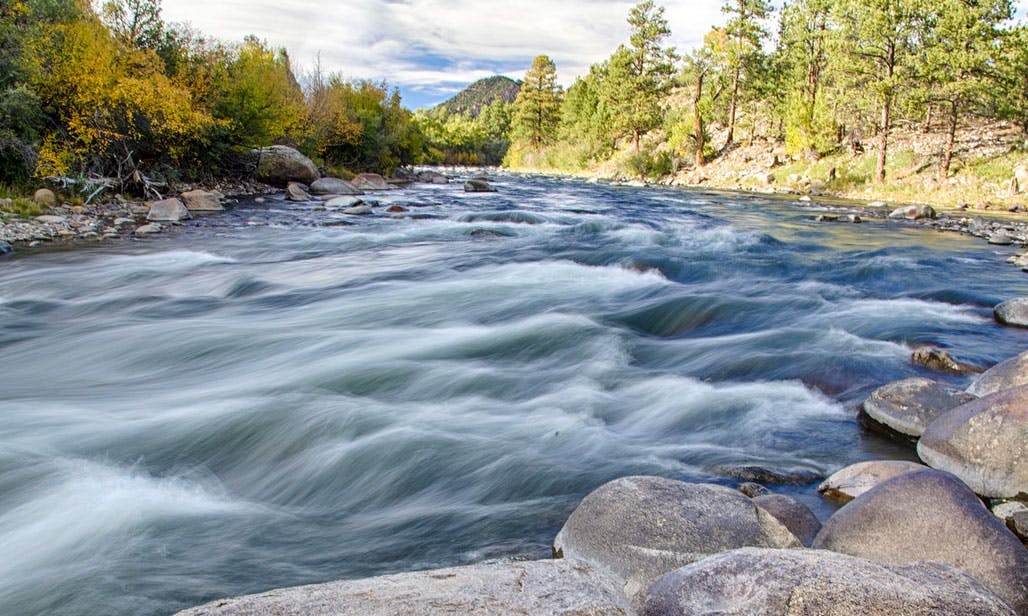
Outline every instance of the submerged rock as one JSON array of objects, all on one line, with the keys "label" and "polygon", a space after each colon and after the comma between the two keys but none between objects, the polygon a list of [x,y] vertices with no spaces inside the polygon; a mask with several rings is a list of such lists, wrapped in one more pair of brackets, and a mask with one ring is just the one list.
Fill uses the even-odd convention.
[{"label": "submerged rock", "polygon": [[343,210],[342,213],[349,215],[369,215],[373,213],[373,210],[371,206],[366,204],[360,204]]},{"label": "submerged rock", "polygon": [[1028,385],[995,393],[960,406],[942,415],[931,424],[920,439],[917,446],[918,455],[931,467],[947,471],[960,478],[978,494],[996,498],[1013,498],[1023,494],[1028,498]]},{"label": "submerged rock", "polygon": [[877,460],[858,463],[845,467],[830,476],[818,486],[817,491],[828,497],[844,502],[848,502],[861,495],[883,482],[905,473],[927,469],[924,465],[913,462],[894,460]]},{"label": "submerged rock", "polygon": [[967,390],[969,393],[979,396],[984,396],[1007,389],[1028,385],[1028,351],[1020,355],[999,364],[981,374]]},{"label": "submerged rock", "polygon": [[889,215],[889,218],[894,219],[920,220],[925,219],[933,219],[937,218],[937,213],[931,206],[923,205],[911,205],[894,209]]},{"label": "submerged rock", "polygon": [[761,466],[748,465],[742,466],[718,467],[714,469],[718,473],[738,480],[763,484],[765,483],[779,485],[802,485],[814,483],[822,479],[823,475],[814,471],[803,469],[774,469]]},{"label": "submerged rock", "polygon": [[873,392],[861,406],[861,410],[872,423],[881,425],[887,430],[915,439],[920,437],[929,424],[946,411],[975,399],[975,396],[932,380],[923,378],[911,378],[886,385]]},{"label": "submerged rock", "polygon": [[276,145],[253,151],[258,158],[257,175],[258,179],[269,184],[284,187],[291,181],[310,184],[320,178],[320,172],[311,160],[295,149],[287,146]]},{"label": "submerged rock", "polygon": [[1028,328],[1028,297],[1019,297],[1004,302],[995,307],[994,312],[995,317],[998,322],[1004,325],[1017,327]]},{"label": "submerged rock", "polygon": [[947,352],[930,346],[924,346],[914,350],[911,356],[911,361],[914,365],[918,365],[937,372],[962,375],[980,374],[983,370],[976,366],[958,361]]},{"label": "submerged rock", "polygon": [[159,201],[147,203],[149,210],[147,216],[147,220],[153,222],[176,222],[192,218],[190,212],[180,200],[176,198],[171,198]]},{"label": "submerged rock", "polygon": [[660,578],[649,590],[641,612],[642,616],[696,615],[704,614],[773,615],[799,614],[816,615],[851,615],[948,614],[1013,616],[1013,610],[982,583],[953,567],[937,563],[885,564],[822,550],[784,550],[744,548],[709,557]]},{"label": "submerged rock", "polygon": [[339,197],[336,197],[325,202],[324,207],[327,209],[347,209],[361,205],[365,202],[358,198],[346,196]]},{"label": "submerged rock", "polygon": [[281,616],[422,616],[490,614],[522,614],[558,616],[624,616],[630,613],[630,607],[617,579],[596,567],[574,560],[551,560],[458,567],[280,589],[258,594],[217,601],[179,612],[176,616],[238,616],[263,614]]},{"label": "submerged rock", "polygon": [[878,562],[895,564],[933,561],[955,566],[986,585],[1018,611],[1028,610],[1028,552],[1017,538],[991,513],[965,484],[951,474],[931,469],[926,469],[900,475],[877,486],[843,507],[826,522],[812,545],[817,549],[827,549]]},{"label": "submerged rock", "polygon": [[464,187],[465,192],[476,193],[486,193],[497,192],[497,189],[488,182],[481,179],[473,179],[465,182]]},{"label": "submerged rock", "polygon": [[711,554],[746,546],[783,548],[801,547],[801,542],[780,522],[745,496],[729,488],[707,484],[693,484],[656,477],[635,476],[618,479],[603,485],[585,497],[569,518],[554,541],[554,554],[558,557],[579,559],[605,567],[623,579],[626,594],[633,599],[659,576]]},{"label": "submerged rock", "polygon": [[347,196],[362,195],[363,192],[352,184],[339,178],[331,177],[326,177],[317,180],[310,184],[310,193],[314,195],[334,195]]}]

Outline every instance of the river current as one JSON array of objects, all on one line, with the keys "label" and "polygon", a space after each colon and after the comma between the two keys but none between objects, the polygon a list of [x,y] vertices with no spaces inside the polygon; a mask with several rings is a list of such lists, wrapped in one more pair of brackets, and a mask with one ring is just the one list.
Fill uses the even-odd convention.
[{"label": "river current", "polygon": [[[1008,297],[1028,294],[1028,276],[1002,262],[1012,251],[969,238],[879,221],[860,225],[815,223],[811,205],[765,197],[589,184],[578,180],[500,175],[496,194],[464,194],[460,184],[424,186],[369,197],[380,202],[376,217],[347,216],[308,204],[244,201],[227,213],[190,222],[168,235],[64,252],[28,254],[0,260],[0,614],[162,615],[209,600],[285,586],[510,558],[547,558],[554,535],[580,499],[605,481],[635,473],[735,485],[731,469],[742,466],[825,474],[858,460],[912,456],[912,451],[861,430],[856,407],[874,387],[919,374],[966,386],[968,379],[930,374],[908,363],[912,345],[930,343],[986,367],[1028,349],[1028,333],[995,325],[990,308]],[[807,501],[823,518],[831,512],[807,484],[777,488]],[[390,204],[411,210],[397,219],[383,213]]]}]

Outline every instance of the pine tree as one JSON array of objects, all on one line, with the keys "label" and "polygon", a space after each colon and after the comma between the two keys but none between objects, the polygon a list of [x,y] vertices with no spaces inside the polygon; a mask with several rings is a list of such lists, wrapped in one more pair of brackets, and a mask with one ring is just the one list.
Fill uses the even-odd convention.
[{"label": "pine tree", "polygon": [[557,129],[560,121],[561,89],[557,82],[556,67],[553,61],[546,55],[539,55],[534,60],[526,75],[520,91],[514,103],[513,128],[515,138],[519,141],[526,142],[536,149],[556,139]]},{"label": "pine tree", "polygon": [[771,5],[765,0],[730,0],[721,8],[724,13],[731,15],[725,28],[731,42],[728,57],[732,79],[729,104],[728,131],[726,139],[726,147],[733,143],[741,83],[753,67],[761,52],[761,43],[768,35],[760,23],[770,15]]},{"label": "pine tree", "polygon": [[818,150],[830,139],[830,122],[820,121],[820,116],[825,115],[824,89],[831,40],[830,15],[831,3],[827,0],[798,0],[794,3],[785,5],[782,10],[778,47],[775,53],[775,67],[781,82],[778,90],[785,102],[783,112],[786,125],[786,143],[793,151]]}]

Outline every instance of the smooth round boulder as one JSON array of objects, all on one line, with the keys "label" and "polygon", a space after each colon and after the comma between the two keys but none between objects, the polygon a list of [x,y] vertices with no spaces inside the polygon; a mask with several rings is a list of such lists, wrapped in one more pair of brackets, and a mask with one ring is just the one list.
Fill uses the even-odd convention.
[{"label": "smooth round boulder", "polygon": [[880,484],[841,508],[826,522],[813,543],[815,549],[826,549],[878,562],[896,564],[934,561],[954,566],[986,585],[996,594],[1020,612],[1028,611],[1028,552],[1017,538],[991,513],[969,488],[953,475],[932,468],[900,475]]},{"label": "smooth round boulder", "polygon": [[44,207],[56,207],[56,195],[51,189],[41,188],[34,192],[33,198],[33,202],[37,205]]},{"label": "smooth round boulder", "polygon": [[970,616],[1014,616],[1014,610],[980,582],[953,567],[938,563],[884,564],[822,550],[784,550],[744,548],[715,555],[663,576],[649,589],[641,611],[641,616],[696,615],[702,614],[848,616],[918,614],[958,614]]},{"label": "smooth round boulder", "polygon": [[380,191],[391,190],[396,187],[391,185],[380,175],[371,173],[363,173],[356,176],[351,182],[357,189],[367,191]]},{"label": "smooth round boulder", "polygon": [[134,235],[141,237],[143,236],[156,234],[162,231],[162,227],[159,223],[151,223],[149,224],[141,225],[134,230]]},{"label": "smooth round boulder", "polygon": [[931,424],[917,443],[918,456],[931,467],[947,471],[963,480],[975,493],[992,498],[1028,498],[1028,385],[994,393],[956,408],[942,415]]},{"label": "smooth round boulder", "polygon": [[320,178],[320,172],[310,159],[295,149],[287,146],[276,145],[253,151],[258,156],[257,171],[257,178],[261,181],[277,186],[285,187],[289,182],[300,182],[306,184],[310,184]]},{"label": "smooth round boulder", "polygon": [[148,209],[147,220],[153,222],[176,222],[192,218],[190,212],[180,200],[176,198],[170,198],[159,201],[151,202],[147,202]]},{"label": "smooth round boulder", "polygon": [[828,497],[846,503],[861,495],[883,482],[905,473],[927,469],[924,465],[914,462],[895,460],[878,460],[858,463],[846,467],[831,475],[817,487],[817,491]]},{"label": "smooth round boulder", "polygon": [[925,219],[933,219],[937,218],[937,213],[931,206],[923,205],[912,205],[900,207],[895,209],[889,214],[889,218],[894,219],[920,220]]},{"label": "smooth round boulder", "polygon": [[361,204],[343,210],[342,213],[348,215],[369,215],[373,213],[373,210],[371,206],[366,204]]},{"label": "smooth round boulder", "polygon": [[245,616],[259,615],[296,616],[437,616],[445,614],[524,614],[558,616],[624,616],[632,612],[618,580],[593,566],[572,560],[548,560],[458,567],[280,589],[258,594],[217,601],[179,612],[176,616]]},{"label": "smooth round boulder", "polygon": [[781,494],[764,494],[752,498],[753,503],[771,514],[799,539],[802,544],[806,546],[810,545],[821,528],[821,524],[817,517],[807,506],[792,498]]},{"label": "smooth round boulder", "polygon": [[187,209],[191,212],[217,212],[224,211],[224,207],[220,204],[221,198],[221,194],[213,191],[195,190],[181,193],[180,198]]},{"label": "smooth round boulder", "polygon": [[625,582],[624,591],[633,599],[659,576],[711,554],[746,546],[784,548],[799,548],[802,544],[784,525],[741,493],[722,486],[707,484],[693,484],[658,477],[635,476],[618,479],[603,485],[585,497],[566,522],[554,541],[554,556],[577,559],[601,566],[613,572]]},{"label": "smooth round boulder", "polygon": [[497,189],[485,180],[473,179],[464,183],[464,188],[465,192],[474,193],[488,193],[497,192]]},{"label": "smooth round boulder", "polygon": [[324,203],[324,207],[328,209],[346,209],[362,205],[364,201],[358,198],[347,196],[341,196],[330,199]]},{"label": "smooth round boulder", "polygon": [[1021,297],[1008,300],[995,307],[994,312],[995,319],[1001,324],[1014,327],[1028,328],[1028,297]]},{"label": "smooth round boulder", "polygon": [[1028,385],[1028,351],[996,365],[983,373],[966,389],[969,393],[979,396],[984,396],[1004,390]]},{"label": "smooth round boulder", "polygon": [[886,431],[897,433],[902,436],[916,438],[920,437],[929,424],[946,411],[976,399],[974,395],[926,378],[910,378],[883,386],[872,393],[861,407],[861,413],[877,427],[884,427]]},{"label": "smooth round boulder", "polygon": [[310,200],[310,196],[306,191],[307,186],[296,182],[290,182],[286,188],[286,198],[291,201],[298,202],[305,202]]},{"label": "smooth round boulder", "polygon": [[317,180],[310,184],[310,194],[317,195],[327,195],[350,196],[361,195],[363,192],[347,181],[333,177],[325,177]]}]

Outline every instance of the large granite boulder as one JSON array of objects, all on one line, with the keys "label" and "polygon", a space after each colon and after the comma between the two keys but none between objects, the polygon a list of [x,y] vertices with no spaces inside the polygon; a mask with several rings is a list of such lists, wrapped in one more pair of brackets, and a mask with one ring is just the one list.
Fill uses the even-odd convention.
[{"label": "large granite boulder", "polygon": [[997,498],[1012,498],[1022,495],[1028,496],[1028,386],[998,392],[960,406],[942,415],[931,424],[918,442],[917,449],[919,457],[932,467],[954,474],[980,495]]},{"label": "large granite boulder", "polygon": [[382,191],[395,189],[395,187],[387,182],[381,175],[370,173],[363,173],[356,176],[350,183],[359,190],[368,191]]},{"label": "large granite boulder", "polygon": [[698,615],[702,614],[735,615],[849,615],[853,616],[909,614],[1014,615],[1013,609],[980,582],[953,567],[937,563],[884,564],[822,550],[782,550],[746,548],[715,555],[663,576],[649,588],[641,616]]},{"label": "large granite boulder", "polygon": [[1028,351],[1018,356],[1003,362],[982,373],[967,390],[969,393],[979,396],[984,396],[1007,389],[1028,385]]},{"label": "large granite boulder", "polygon": [[904,474],[882,483],[843,507],[826,522],[813,544],[813,548],[830,550],[878,562],[896,564],[934,561],[954,566],[985,584],[1018,611],[1028,611],[1028,552],[1017,538],[991,513],[969,488],[953,475],[932,468]]},{"label": "large granite boulder", "polygon": [[659,576],[712,554],[745,546],[783,548],[801,548],[801,542],[779,521],[739,492],[717,485],[687,483],[656,477],[635,476],[618,479],[603,485],[585,497],[566,522],[554,541],[554,556],[583,560],[609,569],[625,581],[625,593],[633,599]]},{"label": "large granite boulder", "polygon": [[816,515],[807,506],[788,496],[777,494],[764,494],[752,498],[752,502],[772,515],[800,540],[803,545],[810,546],[822,526]]},{"label": "large granite boulder", "polygon": [[178,198],[171,198],[147,203],[148,209],[147,220],[153,222],[176,222],[188,219],[192,217],[189,211],[183,203]]},{"label": "large granite boulder", "polygon": [[221,203],[221,197],[220,193],[198,189],[182,193],[180,197],[186,208],[191,212],[219,212],[225,210]]},{"label": "large granite boulder", "polygon": [[351,183],[341,179],[332,177],[327,177],[316,180],[309,185],[311,195],[325,195],[352,196],[365,194],[361,190],[357,188]]},{"label": "large granite boulder", "polygon": [[883,386],[872,393],[862,405],[861,410],[866,420],[876,427],[883,427],[885,431],[916,439],[922,434],[929,424],[946,411],[973,400],[975,396],[932,380],[923,378],[910,378]]},{"label": "large granite boulder", "polygon": [[817,490],[826,496],[844,502],[848,502],[861,495],[883,482],[905,473],[927,469],[924,465],[913,462],[894,460],[877,460],[858,463],[845,467],[830,476],[818,486]]},{"label": "large granite boulder", "polygon": [[245,615],[308,616],[358,615],[363,616],[409,616],[531,614],[558,616],[624,616],[630,613],[630,608],[617,579],[591,565],[570,559],[461,567],[281,589],[259,594],[218,601],[180,612],[177,616],[241,616]]},{"label": "large granite boulder", "polygon": [[1017,327],[1028,328],[1028,297],[1019,297],[1004,302],[995,307],[994,312],[995,317],[998,322],[1005,325]]},{"label": "large granite boulder", "polygon": [[257,176],[259,180],[277,186],[285,187],[290,182],[300,182],[308,185],[320,178],[320,172],[311,160],[295,149],[287,146],[276,145],[255,150],[254,154],[258,157]]},{"label": "large granite boulder", "polygon": [[56,206],[56,195],[52,190],[45,188],[40,188],[34,192],[33,201],[36,205],[47,208]]}]

